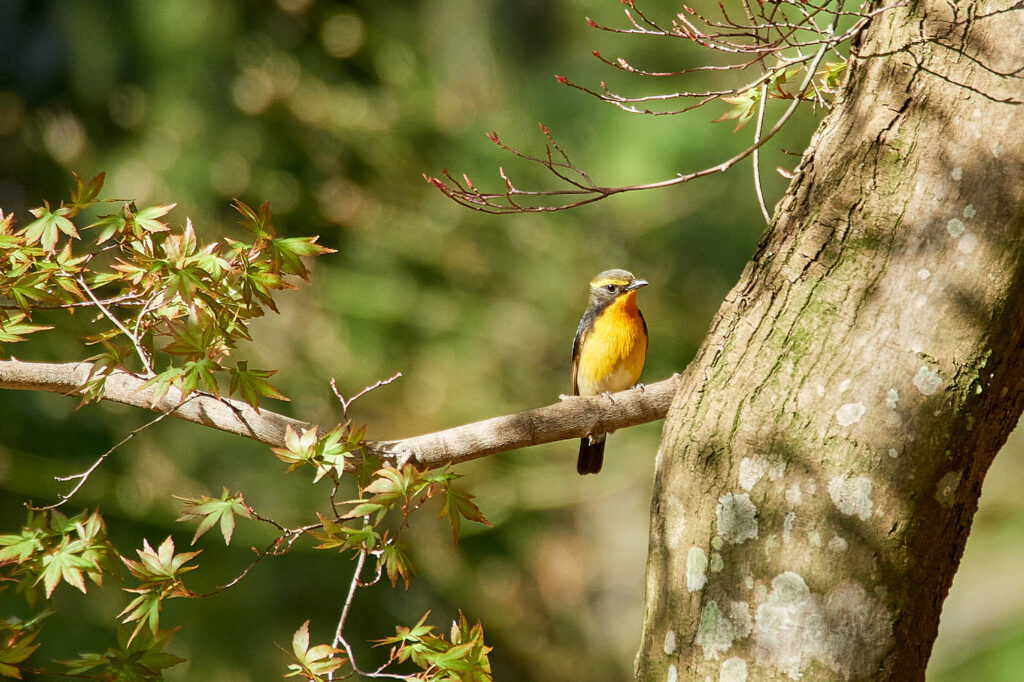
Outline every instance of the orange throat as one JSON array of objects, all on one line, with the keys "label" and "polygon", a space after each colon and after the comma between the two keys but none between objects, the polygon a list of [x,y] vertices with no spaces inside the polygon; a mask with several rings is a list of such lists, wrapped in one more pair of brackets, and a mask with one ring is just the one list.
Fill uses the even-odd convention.
[{"label": "orange throat", "polygon": [[593,395],[608,391],[614,392],[630,388],[637,382],[644,364],[647,342],[644,330],[644,323],[636,304],[635,293],[631,291],[613,302],[594,320],[593,327],[581,351],[577,373],[577,382],[580,395]]}]

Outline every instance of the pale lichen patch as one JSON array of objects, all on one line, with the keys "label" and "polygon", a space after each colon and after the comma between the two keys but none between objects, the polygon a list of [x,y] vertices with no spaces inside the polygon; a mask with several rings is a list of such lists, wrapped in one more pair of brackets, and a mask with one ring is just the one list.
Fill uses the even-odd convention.
[{"label": "pale lichen patch", "polygon": [[717,533],[726,541],[732,544],[739,544],[758,537],[758,522],[756,516],[757,510],[747,493],[736,494],[728,493],[720,497],[716,509]]},{"label": "pale lichen patch", "polygon": [[795,512],[790,511],[784,516],[783,527],[783,541],[788,543],[796,516]]},{"label": "pale lichen patch", "polygon": [[891,409],[895,409],[900,399],[898,391],[894,388],[890,388],[887,394],[886,399],[886,405]]},{"label": "pale lichen patch", "polygon": [[962,212],[963,217],[966,219],[970,219],[976,216],[977,212],[971,203],[965,206]]},{"label": "pale lichen patch", "polygon": [[947,222],[946,227],[947,232],[954,238],[959,238],[967,228],[963,221],[958,218],[954,217]]},{"label": "pale lichen patch", "polygon": [[663,650],[666,655],[672,655],[675,651],[677,646],[675,630],[669,629],[666,634],[663,646]]},{"label": "pale lichen patch", "polygon": [[849,426],[860,421],[867,411],[865,405],[859,401],[854,403],[847,403],[843,405],[836,411],[835,416],[838,423],[842,426]]},{"label": "pale lichen patch", "polygon": [[846,540],[840,536],[836,535],[830,539],[827,545],[828,550],[834,553],[841,553],[846,551],[848,547],[848,544]]},{"label": "pale lichen patch", "polygon": [[666,678],[666,682],[677,682],[678,676],[678,672],[677,668],[675,664],[670,664],[667,674]]},{"label": "pale lichen patch", "polygon": [[950,173],[951,177],[954,181],[960,181],[963,176],[963,169],[959,167],[953,169]]},{"label": "pale lichen patch", "polygon": [[942,387],[943,382],[937,371],[932,370],[926,365],[922,365],[914,376],[913,381],[914,386],[924,395],[933,395]]},{"label": "pale lichen patch", "polygon": [[724,561],[722,555],[718,552],[712,552],[709,567],[711,571],[717,573],[723,570],[724,566]]},{"label": "pale lichen patch", "polygon": [[769,466],[769,462],[767,458],[761,455],[756,455],[753,457],[744,457],[741,461],[739,467],[739,484],[744,490],[749,491],[758,483],[768,470]]},{"label": "pale lichen patch", "polygon": [[707,603],[701,613],[696,642],[702,649],[706,660],[716,659],[731,647],[735,640],[747,637],[752,629],[752,620],[748,603],[739,601],[731,601],[726,612],[723,612],[714,600]]},{"label": "pale lichen patch", "polygon": [[889,448],[888,452],[888,456],[893,459],[898,458],[900,453],[897,449],[893,448]]},{"label": "pale lichen patch", "polygon": [[939,481],[936,488],[935,498],[943,507],[951,507],[955,500],[955,495],[960,483],[962,476],[962,470],[947,472]]},{"label": "pale lichen patch", "polygon": [[757,661],[760,665],[773,667],[793,679],[800,679],[804,665],[812,658],[817,648],[817,641],[825,634],[820,611],[803,578],[796,573],[787,571],[776,576],[772,581],[772,588],[765,601],[756,610],[754,632]]},{"label": "pale lichen patch", "polygon": [[799,483],[795,483],[785,491],[785,498],[788,504],[792,506],[799,506],[802,501],[802,492]]},{"label": "pale lichen patch", "polygon": [[842,475],[831,479],[828,486],[830,497],[837,508],[844,514],[858,517],[864,520],[870,519],[873,509],[873,502],[871,498],[872,488],[871,479],[865,475],[859,475],[851,477],[847,475]]},{"label": "pale lichen patch", "polygon": [[687,555],[686,568],[686,583],[689,591],[693,592],[704,588],[707,583],[707,569],[708,565],[707,556],[704,550],[698,547],[691,547]]},{"label": "pale lichen patch", "polygon": [[847,679],[868,675],[880,652],[887,646],[891,630],[890,612],[858,584],[846,581],[835,587],[823,598],[812,593],[801,576],[792,572],[784,572],[773,579],[771,593],[756,611],[754,633],[757,661],[761,665],[770,666],[794,679],[799,679],[808,665],[815,660]]},{"label": "pale lichen patch", "polygon": [[821,642],[822,648],[819,660],[846,679],[867,677],[875,670],[879,654],[888,646],[892,627],[891,616],[885,606],[858,584],[851,581],[844,581],[829,591],[824,601],[825,636]]},{"label": "pale lichen patch", "polygon": [[930,271],[926,268],[922,268],[918,270],[917,275],[918,279],[923,280],[927,280],[931,275]]},{"label": "pale lichen patch", "polygon": [[723,661],[720,671],[719,682],[746,682],[748,678],[748,668],[745,660],[738,657],[732,657]]},{"label": "pale lichen patch", "polygon": [[966,231],[957,244],[957,248],[961,253],[968,254],[973,253],[979,242],[978,236],[973,231]]},{"label": "pale lichen patch", "polygon": [[686,525],[685,508],[679,499],[672,495],[666,497],[666,506],[664,515],[665,521],[665,533],[666,543],[670,549],[676,549],[686,530]]}]

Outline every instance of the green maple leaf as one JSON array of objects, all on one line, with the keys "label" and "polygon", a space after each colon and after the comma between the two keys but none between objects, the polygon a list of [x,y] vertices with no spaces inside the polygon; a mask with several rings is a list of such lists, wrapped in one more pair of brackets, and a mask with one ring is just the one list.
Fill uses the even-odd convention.
[{"label": "green maple leaf", "polygon": [[75,226],[68,217],[74,210],[70,207],[63,206],[52,211],[47,201],[44,206],[30,209],[30,213],[37,218],[20,231],[24,236],[28,244],[40,243],[47,253],[54,253],[59,234],[63,233],[76,239],[80,238]]},{"label": "green maple leaf", "polygon": [[240,492],[231,495],[227,488],[223,488],[221,498],[211,498],[204,495],[197,499],[177,498],[185,501],[185,508],[177,521],[200,521],[195,534],[191,542],[192,545],[213,526],[218,524],[226,545],[230,544],[231,539],[235,525],[235,517],[239,516],[247,519],[252,517],[251,511]]}]

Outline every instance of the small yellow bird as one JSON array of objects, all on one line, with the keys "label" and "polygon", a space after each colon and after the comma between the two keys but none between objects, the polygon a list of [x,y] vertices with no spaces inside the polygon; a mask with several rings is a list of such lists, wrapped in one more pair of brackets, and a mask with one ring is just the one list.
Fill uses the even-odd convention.
[{"label": "small yellow bird", "polygon": [[[631,388],[637,383],[643,368],[648,342],[647,325],[636,303],[636,290],[650,283],[636,278],[627,270],[613,269],[599,273],[590,283],[589,304],[579,324],[573,344],[572,367],[573,394],[584,396],[606,394]],[[591,434],[582,439],[578,455],[577,470],[580,475],[599,472],[602,467],[606,433]]]}]

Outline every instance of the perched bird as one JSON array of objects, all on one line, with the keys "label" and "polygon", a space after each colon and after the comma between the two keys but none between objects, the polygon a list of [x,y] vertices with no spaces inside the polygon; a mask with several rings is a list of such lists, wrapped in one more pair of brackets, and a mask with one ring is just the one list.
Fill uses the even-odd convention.
[{"label": "perched bird", "polygon": [[[580,321],[573,344],[572,365],[573,394],[584,396],[606,394],[631,388],[638,382],[644,363],[648,342],[646,323],[636,303],[636,291],[649,283],[624,270],[612,269],[600,273],[589,283],[590,291],[589,304]],[[602,466],[606,433],[591,434],[581,440],[576,471],[581,475],[600,472]]]}]

